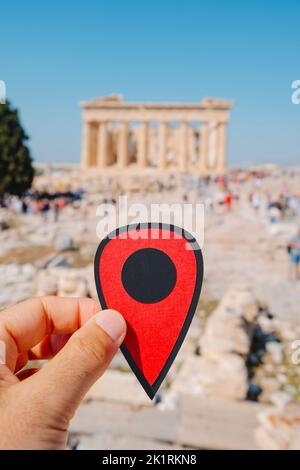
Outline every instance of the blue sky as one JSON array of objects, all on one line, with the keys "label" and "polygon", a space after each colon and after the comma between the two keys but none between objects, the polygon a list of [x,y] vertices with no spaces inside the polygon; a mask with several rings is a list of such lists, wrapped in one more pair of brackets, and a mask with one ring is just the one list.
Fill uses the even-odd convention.
[{"label": "blue sky", "polygon": [[101,0],[63,1],[11,0],[1,4],[0,53],[0,79],[6,82],[8,97],[20,110],[23,123],[30,137],[30,145],[34,159],[41,161],[79,161],[81,129],[79,101],[113,92],[122,93],[127,101],[199,101],[204,95],[228,98],[235,101],[235,107],[232,111],[229,132],[229,156],[231,165],[247,161],[259,162],[272,161],[289,164],[299,162],[300,105],[293,105],[291,101],[291,82],[300,78],[300,1],[295,0],[264,2],[255,0],[249,1],[151,0]]}]

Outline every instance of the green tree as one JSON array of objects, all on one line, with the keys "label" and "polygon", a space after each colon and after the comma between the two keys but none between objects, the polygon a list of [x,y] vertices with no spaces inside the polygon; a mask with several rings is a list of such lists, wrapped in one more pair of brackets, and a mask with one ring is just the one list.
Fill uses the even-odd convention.
[{"label": "green tree", "polygon": [[32,164],[32,159],[28,147],[25,145],[28,138],[20,122],[17,110],[12,108],[9,102],[5,104],[0,104],[0,197],[6,193],[17,195],[22,195],[25,191],[31,187],[34,174],[34,170]]}]

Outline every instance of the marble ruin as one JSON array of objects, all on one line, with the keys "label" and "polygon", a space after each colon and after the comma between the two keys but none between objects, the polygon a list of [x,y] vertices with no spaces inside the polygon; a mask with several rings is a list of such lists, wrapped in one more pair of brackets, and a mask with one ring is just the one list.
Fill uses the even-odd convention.
[{"label": "marble ruin", "polygon": [[126,103],[120,95],[113,95],[105,97],[82,102],[83,114],[82,167],[103,169],[112,166],[123,169],[135,163],[138,168],[155,167],[162,171],[167,169],[194,172],[200,174],[221,174],[226,171],[227,157],[226,153],[227,143],[227,126],[229,119],[229,111],[234,103],[223,99],[205,98],[201,102],[192,104],[184,103]]}]

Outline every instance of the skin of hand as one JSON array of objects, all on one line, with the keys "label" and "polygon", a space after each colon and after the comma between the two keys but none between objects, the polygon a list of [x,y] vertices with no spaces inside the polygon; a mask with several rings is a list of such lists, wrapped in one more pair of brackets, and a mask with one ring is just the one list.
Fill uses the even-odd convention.
[{"label": "skin of hand", "polygon": [[[113,310],[100,311],[100,306],[91,299],[82,299],[62,298],[49,296],[31,299],[0,312],[0,449],[65,449],[69,423],[85,394],[96,380],[104,373],[126,335],[126,322],[120,314]],[[23,369],[29,359],[51,359],[40,369]]]}]

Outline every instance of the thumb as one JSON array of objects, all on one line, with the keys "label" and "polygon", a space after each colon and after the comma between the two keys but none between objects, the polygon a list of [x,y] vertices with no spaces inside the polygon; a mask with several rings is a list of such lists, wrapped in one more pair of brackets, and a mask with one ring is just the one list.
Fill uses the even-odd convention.
[{"label": "thumb", "polygon": [[98,378],[104,373],[125,337],[126,331],[126,323],[123,317],[117,312],[113,310],[105,310],[94,316],[83,326],[72,335],[68,342],[56,356],[36,374],[27,380],[35,383],[35,389],[40,397],[47,396],[47,410],[63,417],[68,421],[73,415],[87,391]]}]

